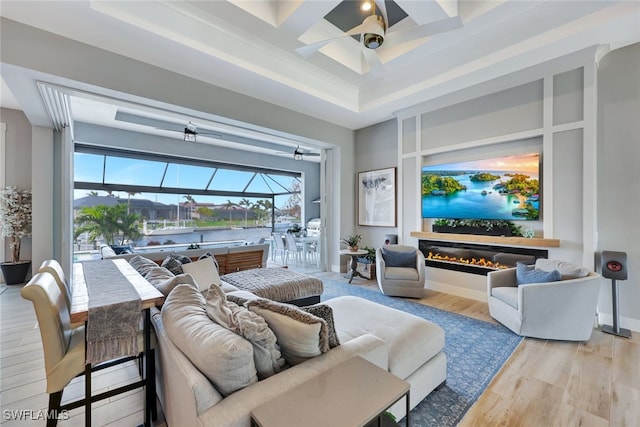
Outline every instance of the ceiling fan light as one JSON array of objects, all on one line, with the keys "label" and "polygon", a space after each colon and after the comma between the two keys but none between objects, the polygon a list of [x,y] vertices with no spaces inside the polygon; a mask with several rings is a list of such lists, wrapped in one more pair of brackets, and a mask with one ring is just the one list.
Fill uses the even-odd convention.
[{"label": "ceiling fan light", "polygon": [[380,47],[383,43],[385,39],[381,36],[377,34],[369,33],[367,33],[363,35],[363,43],[366,48],[371,49],[376,49]]}]

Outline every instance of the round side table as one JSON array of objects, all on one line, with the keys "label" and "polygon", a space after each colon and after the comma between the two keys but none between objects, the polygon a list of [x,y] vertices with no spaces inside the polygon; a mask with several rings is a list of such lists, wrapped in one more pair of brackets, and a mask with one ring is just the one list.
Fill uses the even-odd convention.
[{"label": "round side table", "polygon": [[354,277],[359,277],[367,279],[367,278],[357,271],[357,257],[364,255],[369,252],[365,250],[349,251],[351,250],[340,250],[340,255],[346,255],[351,256],[351,260],[350,267],[351,269],[348,275],[349,280],[348,282],[350,285]]}]

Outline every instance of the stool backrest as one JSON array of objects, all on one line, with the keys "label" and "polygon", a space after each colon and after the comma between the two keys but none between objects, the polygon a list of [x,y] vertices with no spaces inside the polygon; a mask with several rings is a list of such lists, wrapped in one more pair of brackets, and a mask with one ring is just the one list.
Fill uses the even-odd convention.
[{"label": "stool backrest", "polygon": [[69,347],[72,333],[70,325],[70,312],[64,297],[53,275],[46,272],[35,274],[21,291],[21,296],[33,303],[40,331],[44,354],[45,368],[48,380],[48,392],[53,392],[59,390],[49,390],[49,375],[56,370],[57,365],[65,356]]},{"label": "stool backrest", "polygon": [[47,272],[53,275],[58,285],[66,300],[68,307],[71,307],[71,289],[61,265],[56,261],[58,260],[51,259],[43,261],[43,262],[37,272]]}]

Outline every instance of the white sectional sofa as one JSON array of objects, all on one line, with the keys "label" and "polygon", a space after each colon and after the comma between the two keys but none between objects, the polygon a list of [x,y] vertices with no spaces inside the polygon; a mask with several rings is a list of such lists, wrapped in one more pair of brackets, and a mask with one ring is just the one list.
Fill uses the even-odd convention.
[{"label": "white sectional sofa", "polygon": [[[446,380],[446,358],[443,352],[445,339],[443,330],[437,325],[407,313],[352,296],[344,296],[324,302],[332,308],[335,321],[335,328],[341,343],[327,352],[298,364],[232,393],[224,397],[168,336],[161,311],[156,311],[151,315],[158,342],[156,369],[157,384],[156,388],[167,422],[168,426],[205,426],[214,427],[239,426],[250,427],[250,412],[255,407],[348,359],[360,356],[411,383],[411,408],[415,407],[427,395]],[[406,415],[403,401],[391,408],[391,412],[399,419]],[[214,323],[211,327],[222,327]]]}]

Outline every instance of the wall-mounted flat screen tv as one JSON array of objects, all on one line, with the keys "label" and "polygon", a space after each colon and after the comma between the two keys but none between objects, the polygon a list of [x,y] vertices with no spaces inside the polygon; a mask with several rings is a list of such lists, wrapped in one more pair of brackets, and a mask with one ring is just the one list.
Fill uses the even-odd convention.
[{"label": "wall-mounted flat screen tv", "polygon": [[422,218],[479,219],[508,220],[538,220],[541,199],[539,182],[540,162],[539,153],[531,153],[464,162],[424,166],[422,170],[421,182],[422,186]]}]

